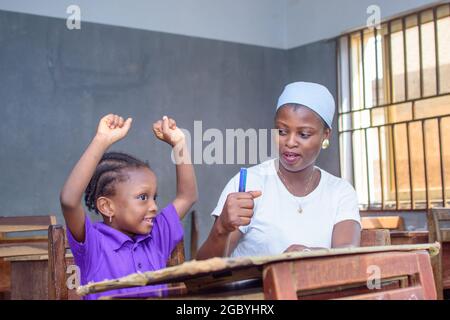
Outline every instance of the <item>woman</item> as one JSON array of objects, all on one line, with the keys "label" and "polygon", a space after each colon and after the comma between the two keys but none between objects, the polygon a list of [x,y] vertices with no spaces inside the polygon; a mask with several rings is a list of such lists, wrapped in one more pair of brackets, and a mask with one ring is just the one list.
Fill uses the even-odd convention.
[{"label": "woman", "polygon": [[218,256],[240,256],[273,255],[284,252],[305,251],[322,248],[331,248],[359,246],[361,228],[357,196],[353,187],[343,179],[334,176],[315,166],[320,150],[328,147],[335,107],[335,103],[331,93],[323,86],[315,83],[297,82],[286,86],[278,101],[275,119],[275,127],[279,132],[278,142],[279,158],[270,160],[248,169],[247,178],[247,190],[255,190],[247,192],[237,192],[239,184],[239,175],[234,176],[225,187],[212,214],[216,219],[207,239],[198,252],[196,259],[205,259]]}]

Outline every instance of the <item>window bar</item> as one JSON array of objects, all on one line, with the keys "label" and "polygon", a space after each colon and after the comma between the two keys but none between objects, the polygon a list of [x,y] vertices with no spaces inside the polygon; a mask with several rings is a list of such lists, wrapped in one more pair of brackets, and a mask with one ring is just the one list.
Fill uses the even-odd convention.
[{"label": "window bar", "polygon": [[[442,93],[438,95],[427,96],[425,99],[436,98],[443,97],[450,95],[450,93]],[[378,109],[391,106],[394,104],[398,104],[396,103],[385,103],[387,104],[382,104],[378,106],[376,106],[370,109]],[[424,99],[420,98],[415,98],[413,99],[408,99],[410,100],[399,102],[402,103],[411,103],[424,100]],[[347,112],[343,112],[339,114],[341,115],[347,114],[351,113],[354,113],[355,111],[349,111]],[[357,111],[359,110],[355,110]]]},{"label": "window bar", "polygon": [[389,58],[388,56],[389,62],[389,99],[386,99],[391,102],[392,105],[393,101],[393,79],[392,60],[392,55],[391,36],[391,22],[388,22],[388,37],[389,41],[387,42],[388,46]]},{"label": "window bar", "polygon": [[[349,75],[348,79],[349,83],[349,104],[350,112],[352,112],[354,107],[353,105],[352,78],[352,53],[351,42],[351,38],[350,34],[346,37],[348,37],[347,41],[348,45],[348,57]],[[354,170],[355,166],[354,163],[353,142],[353,133],[351,133],[351,151],[350,153],[352,157],[351,159],[352,167],[352,179],[354,186],[355,184],[355,174]],[[351,127],[353,130],[353,117],[351,117]]]},{"label": "window bar", "polygon": [[438,118],[438,137],[440,157],[440,171],[441,177],[442,195],[443,207],[446,207],[446,187],[444,169],[444,159],[443,154],[442,137],[441,122],[442,118]]},{"label": "window bar", "polygon": [[353,91],[352,84],[352,55],[351,38],[350,33],[348,36],[347,34],[348,40],[348,59],[349,75],[348,79],[349,83],[349,106],[350,112],[352,112],[354,107],[353,104],[353,96],[352,89]]},{"label": "window bar", "polygon": [[395,196],[396,210],[399,210],[398,187],[397,189],[397,174],[396,165],[397,167],[396,160],[396,153],[395,140],[394,129],[395,125],[393,123],[391,126],[390,124],[391,133],[391,137],[393,149],[393,160],[394,178],[394,182]]},{"label": "window bar", "polygon": [[407,145],[406,143],[407,148],[408,164],[409,170],[409,174],[410,194],[410,205],[411,203],[410,209],[415,209],[415,204],[413,188],[413,184],[412,167],[411,159],[410,142],[410,129],[409,131],[410,122],[406,123]]},{"label": "window bar", "polygon": [[421,15],[419,12],[417,15],[418,26],[419,44],[419,56],[420,84],[420,96],[422,99],[424,95],[423,78],[423,64],[422,39],[422,32]]},{"label": "window bar", "polygon": [[406,100],[407,102],[409,93],[408,92],[408,78],[407,59],[407,53],[406,34],[406,26],[405,17],[403,17],[402,20],[403,40],[403,50],[404,58],[403,56],[404,62],[404,72],[405,92],[405,102]]},{"label": "window bar", "polygon": [[425,182],[426,200],[426,209],[430,208],[429,203],[429,197],[428,178],[427,166],[426,149],[425,129],[425,120],[423,120],[421,121],[422,129],[422,139],[423,147],[424,167]]},{"label": "window bar", "polygon": [[351,135],[352,151],[351,149],[352,159],[352,169],[353,181],[355,188],[356,186],[356,181],[354,180],[356,175],[355,172],[355,160],[353,146],[354,142],[355,130],[352,130]]},{"label": "window bar", "polygon": [[368,205],[368,209],[372,208],[371,207],[370,188],[370,184],[369,165],[368,146],[367,132],[367,128],[364,128],[365,147],[366,168],[367,182],[367,187]]},{"label": "window bar", "polygon": [[375,56],[376,74],[375,72],[376,78],[375,84],[376,88],[376,106],[380,105],[379,104],[379,86],[378,69],[379,65],[378,56],[378,31],[377,27],[374,28],[375,44]]},{"label": "window bar", "polygon": [[433,9],[434,35],[435,39],[435,63],[436,83],[436,94],[440,94],[440,79],[439,50],[438,32],[437,17],[437,9],[435,6]]},{"label": "window bar", "polygon": [[380,171],[380,175],[381,195],[381,210],[384,210],[384,185],[383,172],[382,153],[381,136],[380,131],[380,127],[377,127],[378,139],[378,147],[379,159]]},{"label": "window bar", "polygon": [[364,40],[364,31],[362,30],[360,31],[361,45],[361,50],[362,74],[362,80],[363,84],[362,86],[363,94],[363,98],[362,109],[366,109],[366,100],[365,75],[365,63]]},{"label": "window bar", "polygon": [[[424,121],[433,120],[450,117],[450,114],[447,114],[443,115],[430,117],[426,117],[414,120],[410,120],[400,121],[392,123],[389,125],[400,125],[413,122]],[[358,130],[362,130],[359,128],[357,129],[350,129],[341,131],[340,133],[344,133],[353,132]],[[378,124],[380,125],[375,125],[370,128],[373,128],[382,127],[388,125],[390,124],[388,124]]]}]

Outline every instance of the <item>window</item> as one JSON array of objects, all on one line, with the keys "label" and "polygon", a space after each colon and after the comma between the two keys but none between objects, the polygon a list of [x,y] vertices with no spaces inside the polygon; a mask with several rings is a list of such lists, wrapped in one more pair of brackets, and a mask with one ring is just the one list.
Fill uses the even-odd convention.
[{"label": "window", "polygon": [[352,182],[358,194],[361,210],[421,210],[436,206],[450,206],[450,4],[445,4],[382,23],[379,29],[364,29],[341,36],[338,40],[339,120],[340,161],[342,177]]}]

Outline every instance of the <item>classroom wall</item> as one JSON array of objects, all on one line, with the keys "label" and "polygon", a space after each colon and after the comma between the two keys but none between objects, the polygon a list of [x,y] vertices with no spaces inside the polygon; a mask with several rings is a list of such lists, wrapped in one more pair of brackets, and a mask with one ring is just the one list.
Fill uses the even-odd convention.
[{"label": "classroom wall", "polygon": [[91,22],[190,36],[277,48],[284,48],[285,40],[285,25],[286,5],[285,0],[246,0],[242,1],[214,0],[133,0],[124,6],[124,0],[0,0],[0,10],[14,11],[19,12],[59,18],[67,18],[66,8],[72,5],[78,5],[81,10],[81,21]]},{"label": "classroom wall", "polygon": [[[336,50],[336,42],[333,40],[325,40],[288,50],[288,58],[289,82],[298,81],[307,81],[320,83],[328,88],[337,103],[337,87]],[[330,146],[327,150],[322,150],[318,160],[317,165],[335,175],[340,177],[340,170],[338,128],[338,116],[336,111],[333,121],[332,134],[330,140]]]},{"label": "classroom wall", "polygon": [[[67,31],[64,20],[60,19],[0,11],[0,167],[0,191],[1,215],[32,215],[54,213],[63,222],[59,206],[59,192],[67,176],[93,136],[100,117],[111,112],[134,117],[133,128],[125,140],[118,143],[111,149],[128,152],[150,162],[159,179],[159,206],[168,203],[175,194],[175,170],[170,161],[170,146],[156,140],[151,132],[151,124],[165,114],[175,116],[179,126],[193,132],[194,120],[203,120],[203,132],[210,128],[225,129],[272,128],[276,100],[287,80],[286,52],[282,50],[119,27],[85,23],[81,31]],[[205,239],[213,220],[209,215],[215,206],[221,191],[227,182],[239,169],[240,165],[204,165],[196,165],[200,198],[195,208],[200,216],[200,241]],[[185,222],[185,231],[189,232],[189,217]]]},{"label": "classroom wall", "polygon": [[218,0],[132,0],[128,6],[123,6],[123,0],[0,0],[0,10],[4,10],[66,19],[69,15],[66,11],[67,7],[74,4],[80,7],[82,21],[134,28],[219,40],[284,49],[291,49],[307,44],[335,37],[354,28],[360,28],[366,25],[368,17],[367,8],[372,5],[379,5],[382,20],[413,9],[448,0],[305,0],[248,0],[240,1]]}]

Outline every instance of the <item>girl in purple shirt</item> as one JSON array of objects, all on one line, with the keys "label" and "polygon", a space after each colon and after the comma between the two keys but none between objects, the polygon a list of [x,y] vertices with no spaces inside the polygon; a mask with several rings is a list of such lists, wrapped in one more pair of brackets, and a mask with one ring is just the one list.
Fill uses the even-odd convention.
[{"label": "girl in purple shirt", "polygon": [[[177,179],[177,191],[175,199],[158,214],[158,208],[156,204],[157,179],[149,165],[129,155],[115,152],[104,153],[110,146],[126,136],[131,126],[132,118],[125,120],[119,116],[111,114],[101,119],[95,136],[69,176],[61,192],[60,201],[67,228],[68,240],[77,265],[81,272],[81,284],[118,278],[132,273],[150,271],[164,268],[169,257],[176,245],[183,237],[182,219],[198,198],[194,169],[191,163],[183,132],[177,127],[175,121],[165,116],[160,120],[153,124],[153,131],[157,138],[168,143],[174,150]],[[148,286],[138,288],[124,289],[89,295],[86,299],[95,299],[102,295],[133,292],[134,294],[150,290],[157,294],[163,286]],[[102,216],[103,222],[92,223],[84,211],[81,202],[84,191],[86,208]]]}]

